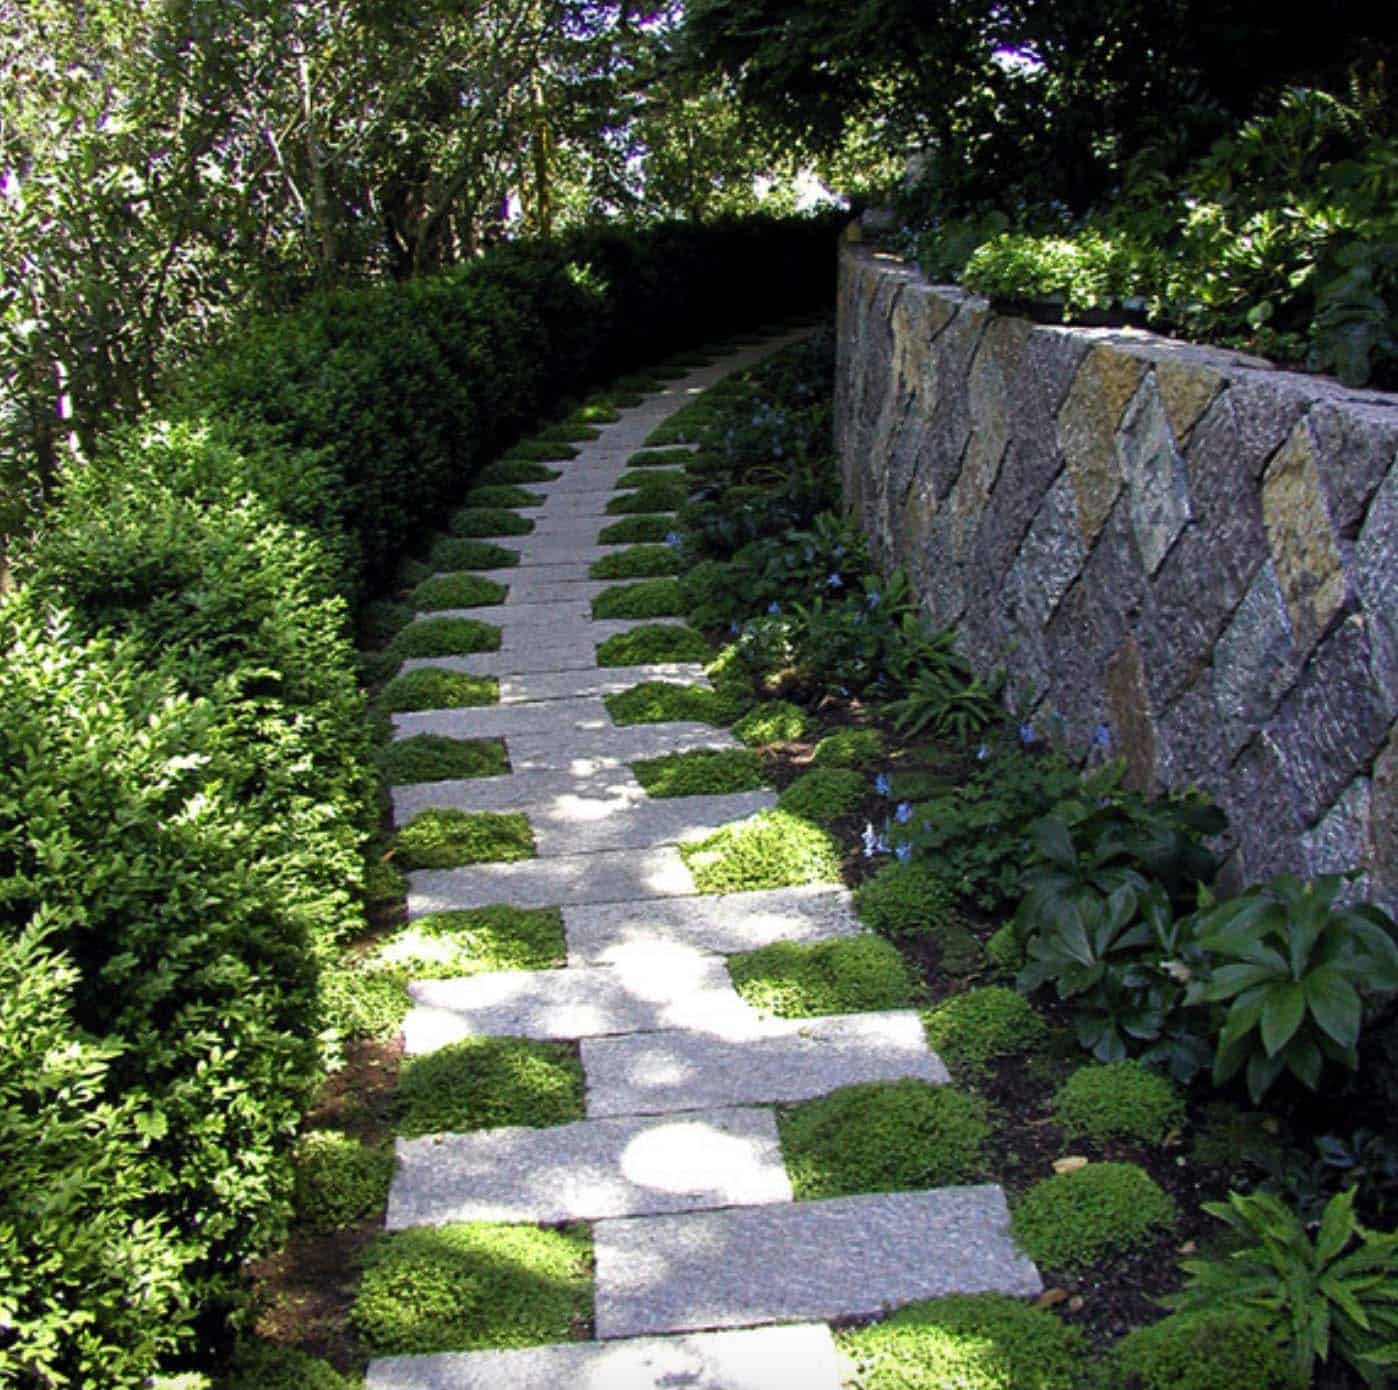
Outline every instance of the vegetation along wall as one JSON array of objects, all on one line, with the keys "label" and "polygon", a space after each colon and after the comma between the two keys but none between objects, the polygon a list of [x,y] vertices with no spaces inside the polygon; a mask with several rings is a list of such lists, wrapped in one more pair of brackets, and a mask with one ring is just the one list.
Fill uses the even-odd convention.
[{"label": "vegetation along wall", "polygon": [[924,282],[916,270],[852,244],[841,251],[837,438],[848,495],[884,564],[905,566],[932,621],[958,627],[964,649],[983,673],[1004,665],[1010,697],[1023,701],[1037,731],[1082,757],[1108,747],[1126,758],[1132,781],[1143,789],[1205,786],[1228,814],[1237,843],[1230,867],[1235,879],[1364,868],[1369,896],[1393,910],[1398,897],[1398,395],[1347,389],[1330,380],[1276,370],[1261,360],[1132,331],[1046,326],[993,312],[986,300]]}]

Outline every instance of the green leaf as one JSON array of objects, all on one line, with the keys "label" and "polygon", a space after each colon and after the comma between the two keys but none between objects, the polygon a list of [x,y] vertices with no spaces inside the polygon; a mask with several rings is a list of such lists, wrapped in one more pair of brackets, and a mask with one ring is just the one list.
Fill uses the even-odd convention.
[{"label": "green leaf", "polygon": [[1323,1068],[1323,1054],[1310,1038],[1295,1038],[1287,1047],[1284,1054],[1286,1065],[1298,1079],[1310,1089],[1314,1090],[1318,1088]]},{"label": "green leaf", "polygon": [[1249,1094],[1254,1104],[1260,1103],[1262,1098],[1280,1075],[1284,1067],[1282,1058],[1254,1052],[1249,1059],[1246,1073]]},{"label": "green leaf", "polygon": [[1076,869],[1077,857],[1070,833],[1064,823],[1051,818],[1044,818],[1034,823],[1030,833],[1031,841],[1040,854],[1052,863],[1069,870]]},{"label": "green leaf", "polygon": [[1326,1205],[1316,1240],[1316,1259],[1322,1265],[1328,1264],[1341,1253],[1355,1232],[1356,1220],[1353,1210],[1357,1188],[1349,1188],[1333,1197]]},{"label": "green leaf", "polygon": [[1268,1056],[1273,1058],[1294,1037],[1305,1016],[1307,998],[1305,989],[1297,982],[1272,985],[1267,991],[1260,1022],[1261,1039]]},{"label": "green leaf", "polygon": [[1305,1000],[1318,1026],[1342,1048],[1351,1048],[1356,1044],[1360,1029],[1362,1006],[1357,992],[1346,978],[1332,967],[1323,967],[1312,972],[1304,982]]}]

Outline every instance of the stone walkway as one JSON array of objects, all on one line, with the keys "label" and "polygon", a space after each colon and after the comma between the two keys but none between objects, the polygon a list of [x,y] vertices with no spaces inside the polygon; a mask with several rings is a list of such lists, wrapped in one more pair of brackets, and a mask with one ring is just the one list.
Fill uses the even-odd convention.
[{"label": "stone walkway", "polygon": [[429,807],[523,811],[535,831],[536,860],[410,874],[409,915],[497,903],[562,907],[568,948],[566,969],[413,982],[405,1046],[416,1054],[477,1034],[579,1040],[586,1081],[586,1119],[546,1130],[516,1128],[400,1141],[387,1221],[390,1229],[465,1220],[593,1223],[596,1264],[596,1342],[519,1350],[386,1358],[370,1363],[368,1390],[661,1390],[837,1390],[842,1376],[828,1320],[867,1317],[919,1298],[984,1289],[1031,1297],[1042,1290],[1035,1267],[1011,1244],[1004,1193],[990,1185],[796,1203],[782,1162],[773,1107],[855,1083],[913,1077],[942,1084],[948,1072],[927,1046],[917,1014],[907,1011],[788,1021],[760,1017],[732,989],[722,956],[783,940],[810,941],[859,931],[846,891],[828,886],[701,897],[675,845],[774,803],[769,792],[649,800],[627,764],[679,749],[735,747],[728,732],[690,723],[614,727],[601,697],[650,678],[704,682],[700,665],[598,669],[596,643],[637,623],[590,620],[591,563],[620,547],[597,544],[616,482],[653,427],[704,388],[789,341],[779,338],[692,373],[624,414],[547,485],[532,534],[502,542],[521,553],[521,566],[490,575],[510,588],[504,605],[469,612],[502,626],[500,651],[438,664],[501,678],[499,706],[395,715],[395,733],[504,738],[512,775],[395,788],[398,824]]}]

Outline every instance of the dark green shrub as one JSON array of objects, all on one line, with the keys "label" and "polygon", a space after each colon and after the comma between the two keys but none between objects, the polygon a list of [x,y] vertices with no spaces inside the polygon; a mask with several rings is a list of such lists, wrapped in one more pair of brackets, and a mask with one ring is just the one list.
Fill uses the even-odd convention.
[{"label": "dark green shrub", "polygon": [[809,733],[813,723],[811,717],[800,707],[783,700],[773,700],[757,705],[733,727],[734,736],[747,745],[755,747],[801,739]]},{"label": "dark green shrub", "polygon": [[376,699],[379,708],[388,712],[410,712],[424,710],[493,705],[499,701],[498,680],[493,677],[481,677],[434,667],[421,667],[394,677],[381,691]]},{"label": "dark green shrub", "polygon": [[836,1334],[841,1351],[856,1366],[863,1390],[1030,1390],[1081,1390],[1088,1351],[1081,1332],[1060,1322],[1055,1314],[997,1294],[951,1296],[906,1307],[881,1322]]},{"label": "dark green shrub", "polygon": [[478,486],[471,489],[462,501],[463,509],[474,510],[513,509],[535,507],[542,505],[545,499],[543,494],[532,492],[517,486],[499,484]]},{"label": "dark green shrub", "polygon": [[[395,585],[397,589],[411,589],[430,578],[437,572],[437,568],[425,560],[409,557],[401,561],[395,573]],[[397,605],[406,609],[408,605]]]},{"label": "dark green shrub", "polygon": [[620,494],[609,501],[606,506],[606,513],[616,515],[647,514],[677,511],[688,499],[689,483],[668,484],[648,481],[645,485],[633,491]]},{"label": "dark green shrub", "polygon": [[640,471],[628,472],[617,479],[615,485],[616,489],[629,489],[671,487],[689,487],[688,477],[682,470],[670,469],[663,470],[651,469],[644,469]]},{"label": "dark green shrub", "polygon": [[674,516],[667,515],[631,516],[605,527],[599,534],[599,544],[662,543],[675,528]]},{"label": "dark green shrub", "polygon": [[995,931],[988,940],[985,947],[987,956],[999,971],[1005,974],[1013,974],[1023,967],[1025,961],[1024,950],[1012,923],[1007,923]]},{"label": "dark green shrub", "polygon": [[430,734],[422,734],[391,742],[377,753],[377,763],[380,773],[388,785],[403,785],[423,782],[503,775],[509,771],[505,745],[499,740],[465,740]]},{"label": "dark green shrub", "polygon": [[685,447],[660,449],[642,449],[630,455],[626,461],[629,468],[671,467],[677,464],[684,465],[694,457],[693,449]]},{"label": "dark green shrub", "polygon": [[761,1011],[789,1018],[905,1008],[912,1002],[917,989],[898,950],[878,937],[862,935],[812,943],[778,942],[756,950],[728,957],[728,970],[737,991],[750,1004]]},{"label": "dark green shrub", "polygon": [[406,1230],[381,1237],[364,1256],[364,1274],[348,1320],[370,1352],[376,1355],[416,1354],[565,1342],[592,1315],[591,1238],[587,1232],[472,1223]]},{"label": "dark green shrub", "polygon": [[536,462],[567,461],[578,457],[580,451],[567,441],[537,437],[533,439],[520,441],[510,447],[505,456],[506,460],[523,460]]},{"label": "dark green shrub", "polygon": [[463,508],[451,516],[448,524],[452,535],[461,538],[485,538],[523,535],[531,533],[535,527],[534,520],[506,509],[480,508]]},{"label": "dark green shrub", "polygon": [[924,1016],[924,1024],[929,1043],[950,1066],[976,1070],[995,1058],[1031,1051],[1042,1045],[1048,1035],[1046,1025],[1027,1000],[1014,991],[1000,986],[987,986],[951,996]]},{"label": "dark green shrub", "polygon": [[415,614],[414,608],[409,604],[393,600],[377,600],[361,606],[358,616],[357,626],[359,640],[365,647],[376,649],[386,646],[401,629],[413,621]]},{"label": "dark green shrub", "polygon": [[451,572],[466,570],[487,570],[515,567],[519,562],[519,553],[491,543],[458,536],[443,536],[433,543],[428,562],[434,571]]},{"label": "dark green shrub", "polygon": [[508,592],[506,586],[467,572],[436,574],[421,583],[413,592],[411,602],[417,611],[426,611],[496,605],[504,602]]},{"label": "dark green shrub", "polygon": [[847,728],[825,736],[816,743],[811,760],[814,767],[862,768],[878,762],[884,756],[884,741],[878,730],[870,729]]},{"label": "dark green shrub", "polygon": [[515,486],[556,480],[562,476],[560,471],[524,457],[513,455],[487,466],[477,475],[476,482],[480,485],[494,485]]},{"label": "dark green shrub", "polygon": [[678,552],[672,547],[660,545],[639,546],[607,555],[593,563],[589,570],[589,577],[600,580],[640,578],[677,574],[681,564]]},{"label": "dark green shrub", "polygon": [[930,1188],[976,1181],[984,1171],[984,1148],[991,1132],[983,1099],[951,1089],[911,1079],[898,1082],[853,1085],[780,1112],[778,1121],[783,1155],[797,1200],[813,1200],[848,1195]]},{"label": "dark green shrub", "polygon": [[218,1383],[218,1390],[358,1390],[360,1383],[343,1376],[326,1362],[295,1349],[250,1339],[239,1344],[229,1376]]},{"label": "dark green shrub", "polygon": [[500,628],[481,621],[462,617],[424,618],[399,631],[387,649],[390,655],[400,660],[411,658],[427,658],[498,650],[500,643]]},{"label": "dark green shrub", "polygon": [[376,855],[367,855],[364,879],[364,895],[366,906],[372,909],[402,904],[407,894],[407,880],[402,871],[392,862]]},{"label": "dark green shrub", "polygon": [[583,1072],[574,1049],[564,1044],[514,1038],[474,1037],[404,1061],[396,1099],[396,1131],[405,1136],[517,1126],[545,1127],[579,1121],[584,1115]]},{"label": "dark green shrub", "polygon": [[534,857],[535,852],[533,835],[526,817],[519,813],[483,812],[474,813],[455,809],[433,809],[421,813],[396,834],[394,841],[397,861],[404,869],[441,869],[479,863],[515,861]]},{"label": "dark green shrub", "polygon": [[597,662],[602,668],[665,663],[705,661],[711,654],[709,644],[700,633],[679,624],[654,624],[615,634],[597,646]]},{"label": "dark green shrub", "polygon": [[537,431],[535,437],[539,441],[547,443],[577,443],[594,441],[602,436],[600,430],[587,425],[569,424],[565,422],[551,425]]},{"label": "dark green shrub", "polygon": [[1168,1078],[1146,1069],[1138,1061],[1126,1060],[1115,1063],[1085,1066],[1076,1071],[1056,1093],[1053,1103],[1055,1120],[1070,1138],[1086,1137],[1100,1143],[1117,1138],[1157,1144],[1185,1122],[1185,1104],[1182,1095]]},{"label": "dark green shrub", "polygon": [[1026,1253],[1043,1269],[1070,1274],[1089,1270],[1096,1262],[1148,1246],[1177,1220],[1174,1202],[1139,1166],[1123,1163],[1096,1163],[1038,1182],[1021,1197],[1012,1212],[1011,1231]]},{"label": "dark green shrub", "polygon": [[642,619],[677,616],[681,613],[678,585],[674,578],[656,578],[609,588],[592,600],[591,610],[594,619]]},{"label": "dark green shrub", "polygon": [[1112,1390],[1237,1390],[1298,1390],[1301,1384],[1286,1354],[1269,1335],[1265,1321],[1240,1309],[1210,1313],[1170,1316],[1153,1325],[1136,1329],[1111,1349],[1106,1362]]},{"label": "dark green shrub", "polygon": [[721,693],[707,687],[659,681],[649,681],[605,697],[604,702],[614,722],[621,726],[645,723],[680,721],[701,722],[721,726],[730,722],[745,706],[741,701],[736,704]]},{"label": "dark green shrub", "polygon": [[523,909],[501,904],[468,910],[430,913],[416,918],[397,930],[374,951],[369,961],[372,968],[405,971],[416,977],[453,978],[493,971],[550,969],[565,964],[566,946],[561,912],[558,908]]},{"label": "dark green shrub", "polygon": [[782,812],[772,810],[726,826],[700,842],[682,845],[679,850],[691,870],[700,893],[721,893],[839,881],[839,847],[826,831]]},{"label": "dark green shrub", "polygon": [[356,1139],[336,1131],[322,1130],[302,1134],[295,1152],[295,1205],[298,1219],[314,1231],[325,1232],[343,1229],[381,1210],[386,1203],[394,1165],[393,1153],[383,1148],[371,1148]]},{"label": "dark green shrub", "polygon": [[733,793],[760,789],[767,784],[757,754],[745,749],[729,750],[698,750],[634,762],[631,766],[638,780],[650,796],[659,797]]},{"label": "dark green shrub", "polygon": [[779,798],[778,808],[817,824],[828,825],[857,809],[865,800],[867,788],[864,778],[855,772],[836,769],[816,769],[804,774],[786,788]]},{"label": "dark green shrub", "polygon": [[917,862],[888,864],[860,885],[855,894],[856,911],[866,926],[882,935],[896,938],[935,935],[943,925],[956,920],[954,891],[938,873]]},{"label": "dark green shrub", "polygon": [[608,402],[592,402],[579,407],[570,418],[582,425],[603,425],[617,422],[621,417],[621,411]]}]

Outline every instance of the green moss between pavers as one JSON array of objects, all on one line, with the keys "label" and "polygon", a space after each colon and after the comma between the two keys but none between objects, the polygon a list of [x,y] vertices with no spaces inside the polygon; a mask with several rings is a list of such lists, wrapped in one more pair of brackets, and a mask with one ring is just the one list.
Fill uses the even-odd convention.
[{"label": "green moss between pavers", "polygon": [[903,1008],[912,1003],[918,991],[901,954],[889,943],[871,934],[811,943],[779,942],[728,958],[727,967],[736,991],[756,1009],[785,1019]]},{"label": "green moss between pavers", "polygon": [[675,528],[674,516],[662,515],[631,516],[603,528],[599,534],[599,544],[662,543]]},{"label": "green moss between pavers", "polygon": [[536,462],[567,461],[578,457],[580,451],[568,442],[537,436],[531,439],[518,442],[509,449],[503,457],[508,460],[524,460]]},{"label": "green moss between pavers", "polygon": [[431,913],[416,918],[396,930],[374,950],[367,963],[371,967],[406,971],[415,977],[456,978],[494,971],[543,970],[561,967],[566,961],[566,945],[560,908],[525,909],[500,904],[467,910]]},{"label": "green moss between pavers", "polygon": [[1011,1232],[1027,1254],[1042,1269],[1069,1274],[1082,1273],[1103,1259],[1144,1248],[1175,1223],[1177,1212],[1172,1198],[1138,1165],[1123,1163],[1093,1163],[1074,1171],[1055,1175],[1032,1186],[1016,1203],[1011,1214]]},{"label": "green moss between pavers", "polygon": [[779,1112],[778,1121],[782,1152],[797,1200],[814,1200],[849,1195],[923,1189],[972,1182],[984,1176],[986,1143],[992,1132],[983,1098],[910,1078],[901,1082],[853,1085]]},{"label": "green moss between pavers", "polygon": [[1270,1335],[1265,1319],[1238,1308],[1210,1313],[1176,1314],[1150,1326],[1136,1329],[1115,1345],[1107,1355],[1102,1383],[1104,1390],[1300,1390],[1294,1364],[1282,1346]]},{"label": "green moss between pavers", "polygon": [[435,574],[418,585],[412,595],[413,606],[419,611],[426,611],[499,605],[504,602],[508,592],[507,586],[468,572]]},{"label": "green moss between pavers", "polygon": [[357,623],[359,640],[363,646],[374,649],[387,646],[396,634],[413,621],[416,612],[411,605],[395,600],[374,600],[363,605],[358,614]]},{"label": "green moss between pavers", "polygon": [[584,1117],[584,1077],[574,1046],[512,1037],[471,1037],[404,1061],[395,1098],[395,1132],[405,1137],[439,1133],[458,1133],[509,1126],[541,1128],[570,1123]]},{"label": "green moss between pavers", "polygon": [[808,733],[814,724],[812,718],[798,706],[783,700],[772,700],[757,705],[733,727],[733,735],[748,746],[757,747],[800,739]]},{"label": "green moss between pavers", "polygon": [[406,869],[443,869],[489,862],[512,862],[534,857],[535,849],[532,831],[525,815],[514,812],[470,812],[454,809],[431,809],[420,814],[394,836],[396,862]]},{"label": "green moss between pavers", "polygon": [[[249,1338],[238,1342],[228,1374],[216,1381],[214,1390],[363,1390],[363,1378],[339,1374],[328,1362],[293,1348],[277,1345],[258,1339]],[[206,1378],[192,1373],[190,1377],[158,1378],[151,1383],[153,1390],[180,1390],[187,1384],[190,1390],[201,1390],[209,1384]]]},{"label": "green moss between pavers", "polygon": [[414,558],[406,558],[401,560],[395,574],[395,582],[398,589],[411,589],[434,575],[440,567],[433,565],[425,560]]},{"label": "green moss between pavers", "polygon": [[491,543],[459,536],[443,536],[435,542],[430,552],[428,562],[435,571],[489,570],[516,567],[520,559],[518,552]]},{"label": "green moss between pavers", "polygon": [[385,782],[391,786],[437,781],[504,775],[510,771],[504,742],[498,739],[462,740],[434,734],[421,734],[388,743],[377,753],[377,764]]},{"label": "green moss between pavers", "polygon": [[297,1220],[312,1230],[323,1233],[344,1229],[382,1209],[386,1203],[395,1163],[391,1148],[367,1145],[350,1136],[331,1130],[314,1130],[299,1136],[293,1157],[294,1199]]},{"label": "green moss between pavers", "polygon": [[472,488],[463,499],[461,506],[468,510],[493,509],[515,509],[541,506],[545,500],[544,495],[521,487],[506,485],[485,485]]},{"label": "green moss between pavers", "polygon": [[945,924],[957,921],[955,890],[929,867],[916,862],[888,864],[860,885],[854,894],[854,904],[861,921],[872,930],[892,938],[932,936]]},{"label": "green moss between pavers", "polygon": [[731,722],[746,706],[723,693],[703,686],[694,686],[662,681],[648,681],[604,697],[604,702],[613,722],[619,726],[665,722],[701,722],[720,727]]},{"label": "green moss between pavers", "polygon": [[642,619],[679,616],[681,612],[678,582],[673,578],[663,577],[610,587],[592,599],[591,609],[594,620],[617,619]]},{"label": "green moss between pavers", "polygon": [[817,824],[828,825],[857,809],[865,799],[867,792],[866,780],[857,772],[839,769],[815,769],[804,774],[789,785],[778,800],[778,808]]},{"label": "green moss between pavers", "polygon": [[840,847],[825,830],[775,809],[726,826],[700,842],[679,846],[701,893],[718,893],[839,882]]},{"label": "green moss between pavers", "polygon": [[403,972],[366,970],[354,965],[333,967],[322,972],[320,979],[323,1019],[326,1026],[348,1041],[363,1039],[386,1041],[397,1036],[412,1004],[406,990],[408,976]]},{"label": "green moss between pavers", "polygon": [[708,794],[728,794],[762,789],[767,783],[759,757],[749,749],[697,750],[633,762],[630,767],[649,796],[660,798]]},{"label": "green moss between pavers", "polygon": [[627,550],[604,556],[590,565],[589,576],[594,580],[605,580],[656,577],[677,574],[682,563],[676,549],[666,545],[639,545]]},{"label": "green moss between pavers", "polygon": [[871,729],[847,728],[828,735],[818,741],[813,751],[811,761],[815,767],[854,768],[866,767],[879,761],[884,755],[884,740],[879,731]]},{"label": "green moss between pavers", "polygon": [[685,626],[674,625],[649,625],[616,634],[597,645],[598,666],[612,667],[706,660],[712,654],[709,645],[700,632]]},{"label": "green moss between pavers", "polygon": [[605,424],[614,423],[621,419],[621,412],[616,406],[604,401],[585,403],[578,408],[570,418],[570,423],[593,424]]},{"label": "green moss between pavers", "polygon": [[653,484],[648,482],[645,486],[614,496],[607,502],[605,510],[608,514],[617,515],[660,513],[677,511],[687,501],[689,488],[687,483],[676,485]]},{"label": "green moss between pavers", "polygon": [[1119,1138],[1157,1145],[1185,1122],[1186,1110],[1184,1098],[1169,1078],[1149,1070],[1134,1059],[1111,1063],[1087,1065],[1077,1070],[1059,1089],[1053,1099],[1054,1119],[1070,1138],[1085,1137],[1100,1143]]},{"label": "green moss between pavers", "polygon": [[498,650],[501,638],[501,628],[476,619],[454,616],[422,619],[402,629],[394,638],[386,650],[389,655],[400,660],[469,654]]},{"label": "green moss between pavers", "polygon": [[482,538],[525,535],[530,533],[536,528],[533,518],[525,517],[507,509],[491,508],[468,508],[455,512],[449,520],[449,529],[456,537],[471,538]]},{"label": "green moss between pavers", "polygon": [[540,441],[551,443],[578,443],[595,441],[601,437],[601,431],[593,426],[563,422],[547,426],[537,431],[535,438]]},{"label": "green moss between pavers", "polygon": [[498,680],[493,677],[481,677],[434,667],[423,667],[395,676],[377,696],[379,708],[389,712],[412,712],[425,710],[488,706],[497,703],[499,698]]},{"label": "green moss between pavers", "polygon": [[949,1066],[960,1069],[978,1070],[994,1059],[1034,1051],[1047,1040],[1047,1026],[1029,1002],[1013,990],[998,986],[987,986],[951,996],[923,1016],[924,1028],[929,1044]]},{"label": "green moss between pavers", "polygon": [[624,473],[615,483],[616,489],[637,489],[649,487],[672,486],[688,489],[690,482],[684,471],[675,469],[667,470],[643,470]]},{"label": "green moss between pavers", "polygon": [[484,485],[508,485],[515,486],[553,481],[563,476],[561,471],[524,457],[507,457],[485,467],[476,477],[476,483]]},{"label": "green moss between pavers", "polygon": [[348,1321],[372,1355],[421,1354],[554,1343],[570,1340],[592,1316],[591,1233],[482,1223],[469,1223],[407,1230],[382,1236],[363,1255],[364,1272]]},{"label": "green moss between pavers", "polygon": [[1063,1324],[1053,1313],[1001,1295],[960,1295],[909,1305],[880,1323],[836,1333],[837,1344],[855,1369],[860,1390],[1083,1390],[1083,1376],[1089,1353],[1082,1332]]},{"label": "green moss between pavers", "polygon": [[407,895],[407,879],[403,872],[391,861],[372,854],[366,858],[363,893],[366,906],[371,910],[402,904]]},{"label": "green moss between pavers", "polygon": [[683,466],[693,457],[693,450],[687,447],[658,449],[641,449],[627,458],[628,468],[649,468]]}]

